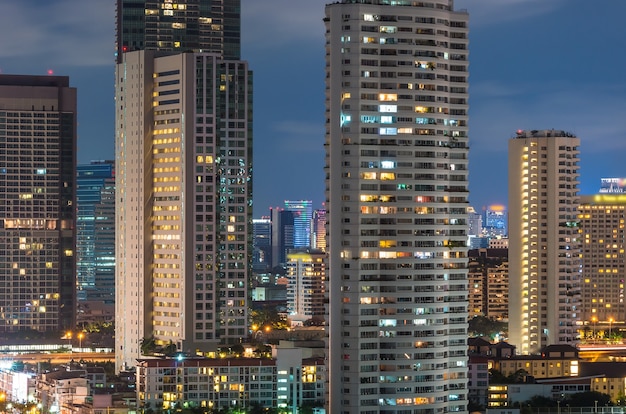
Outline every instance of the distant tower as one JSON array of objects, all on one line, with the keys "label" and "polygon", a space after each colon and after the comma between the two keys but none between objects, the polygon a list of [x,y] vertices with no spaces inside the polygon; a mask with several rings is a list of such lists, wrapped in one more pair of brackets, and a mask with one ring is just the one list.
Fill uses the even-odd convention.
[{"label": "distant tower", "polygon": [[453,0],[417,1],[345,0],[326,5],[326,39],[326,207],[328,211],[329,300],[327,321],[329,378],[328,413],[337,414],[467,412],[467,329],[468,281],[467,277],[468,135],[468,13],[454,10]]},{"label": "distant tower", "polygon": [[76,296],[75,260],[76,256],[76,179],[77,108],[76,89],[69,86],[69,77],[47,76],[0,75],[0,221],[0,266],[2,273],[0,280],[0,333],[28,330],[52,332],[75,328]]},{"label": "distant tower", "polygon": [[586,334],[595,336],[599,334],[600,329],[609,330],[623,327],[626,320],[625,288],[626,272],[624,265],[626,261],[626,195],[617,192],[581,197],[578,220],[566,223],[573,227],[579,225],[581,241],[583,243],[581,320],[587,330]]},{"label": "distant tower", "polygon": [[325,268],[325,253],[319,250],[300,249],[290,252],[287,257],[287,277],[288,281],[287,290],[287,308],[290,320],[295,324],[299,325],[308,320],[315,320],[320,323],[324,320],[325,308],[324,302],[326,277]]},{"label": "distant tower", "polygon": [[271,247],[271,237],[272,231],[271,220],[268,216],[263,218],[253,220],[253,271],[256,273],[264,273],[270,270],[272,266],[271,257],[272,250]]},{"label": "distant tower", "polygon": [[313,220],[312,247],[319,250],[326,251],[327,244],[326,237],[326,226],[327,222],[326,217],[326,213],[327,213],[325,209],[318,209],[313,212]]},{"label": "distant tower", "polygon": [[312,201],[308,200],[299,200],[295,201],[289,200],[285,200],[284,205],[285,210],[289,211],[293,214],[294,222],[294,248],[309,248],[311,245],[312,223]]},{"label": "distant tower", "polygon": [[474,208],[470,206],[468,209],[468,221],[469,227],[468,236],[473,237],[478,237],[482,235],[483,222],[481,213],[476,212]]},{"label": "distant tower", "polygon": [[507,224],[508,222],[506,206],[500,205],[490,205],[485,209],[484,232],[489,236],[503,236],[507,235]]},{"label": "distant tower", "polygon": [[548,344],[569,343],[576,341],[576,323],[580,317],[580,245],[577,227],[566,225],[576,221],[579,201],[579,139],[568,132],[555,130],[517,131],[517,136],[509,141],[509,271],[510,290],[509,303],[509,340],[522,354],[535,353]]},{"label": "distant tower", "polygon": [[77,271],[78,301],[101,301],[113,305],[115,298],[115,184],[114,161],[95,161],[77,166]]},{"label": "distant tower", "polygon": [[293,212],[285,210],[281,208],[273,208],[270,210],[271,218],[271,249],[272,268],[286,264],[288,250],[295,248],[295,223]]},{"label": "distant tower", "polygon": [[622,193],[626,192],[626,178],[601,178],[601,185],[599,193]]}]

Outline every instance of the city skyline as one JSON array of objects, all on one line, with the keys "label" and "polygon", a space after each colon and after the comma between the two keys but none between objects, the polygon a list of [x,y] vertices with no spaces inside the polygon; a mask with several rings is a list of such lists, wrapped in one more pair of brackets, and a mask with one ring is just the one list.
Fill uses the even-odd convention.
[{"label": "city skyline", "polygon": [[[506,143],[518,129],[564,129],[581,137],[581,194],[597,193],[601,177],[626,176],[618,157],[626,127],[620,116],[626,108],[626,83],[621,77],[621,69],[626,58],[618,52],[623,49],[626,29],[620,24],[621,12],[626,11],[626,3],[605,0],[593,3],[581,0],[526,1],[456,0],[455,9],[467,8],[471,17],[470,54],[472,62],[470,85],[470,204],[478,210],[489,204],[507,204]],[[268,214],[269,208],[289,199],[312,199],[314,209],[323,203],[324,67],[324,44],[323,9],[328,1],[312,0],[303,4],[282,0],[260,2],[242,0],[242,55],[255,73],[254,186],[255,217]],[[115,1],[83,2],[76,0],[53,0],[43,6],[34,0],[6,5],[7,18],[0,31],[7,38],[20,40],[0,46],[0,72],[7,74],[44,74],[50,69],[57,75],[69,76],[71,85],[78,89],[79,163],[112,158],[114,154],[114,27]]]}]

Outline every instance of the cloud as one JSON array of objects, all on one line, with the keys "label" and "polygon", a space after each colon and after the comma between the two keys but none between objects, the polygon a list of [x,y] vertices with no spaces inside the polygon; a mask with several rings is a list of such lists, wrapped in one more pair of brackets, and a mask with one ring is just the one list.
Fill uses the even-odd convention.
[{"label": "cloud", "polygon": [[0,27],[0,35],[4,40],[0,46],[0,57],[5,63],[10,58],[12,63],[36,60],[43,65],[76,66],[113,65],[114,54],[114,25],[115,5],[113,1],[91,0],[56,0],[52,1],[22,0],[18,2],[8,2],[3,5],[3,23]]},{"label": "cloud", "polygon": [[[479,151],[506,151],[508,141],[517,129],[553,129],[566,130],[577,135],[585,152],[594,153],[626,149],[626,123],[623,119],[623,115],[626,111],[626,85],[603,86],[595,84],[572,84],[567,82],[546,84],[537,83],[519,84],[515,86],[487,82],[473,86],[470,119],[470,131],[473,150]],[[475,124],[472,119],[478,120]]]},{"label": "cloud", "polygon": [[271,128],[279,139],[280,143],[277,145],[282,151],[297,152],[306,152],[319,153],[323,152],[324,130],[323,126],[320,122],[300,121],[291,120],[272,123]]},{"label": "cloud", "polygon": [[480,26],[519,20],[527,19],[531,17],[545,14],[559,8],[566,3],[565,0],[460,0],[455,1],[455,9],[459,10],[466,9],[470,15],[470,24],[473,26]]},{"label": "cloud", "polygon": [[242,31],[243,43],[249,48],[276,49],[288,44],[298,44],[302,47],[302,42],[315,42],[323,45],[324,33],[324,26],[323,22],[325,5],[328,0],[309,0],[305,1],[283,0],[242,0]]}]

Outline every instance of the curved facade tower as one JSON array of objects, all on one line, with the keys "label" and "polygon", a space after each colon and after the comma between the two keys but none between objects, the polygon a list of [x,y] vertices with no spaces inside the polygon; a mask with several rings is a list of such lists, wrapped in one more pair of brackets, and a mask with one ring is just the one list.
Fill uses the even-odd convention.
[{"label": "curved facade tower", "polygon": [[437,0],[432,2],[363,0],[339,2],[326,6],[326,193],[328,213],[329,269],[328,361],[329,365],[328,409],[332,413],[422,413],[466,412],[467,402],[467,327],[468,87],[468,13],[453,11],[453,0]]}]

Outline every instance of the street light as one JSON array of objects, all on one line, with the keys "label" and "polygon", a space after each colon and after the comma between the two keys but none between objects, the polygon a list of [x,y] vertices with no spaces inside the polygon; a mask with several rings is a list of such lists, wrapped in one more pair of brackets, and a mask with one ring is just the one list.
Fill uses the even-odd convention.
[{"label": "street light", "polygon": [[79,340],[79,352],[83,352],[81,351],[82,347],[82,340],[84,337],[85,336],[83,332],[79,332],[77,336]]},{"label": "street light", "polygon": [[612,332],[612,328],[613,318],[611,318],[613,317],[609,318],[609,343],[611,340]]}]

